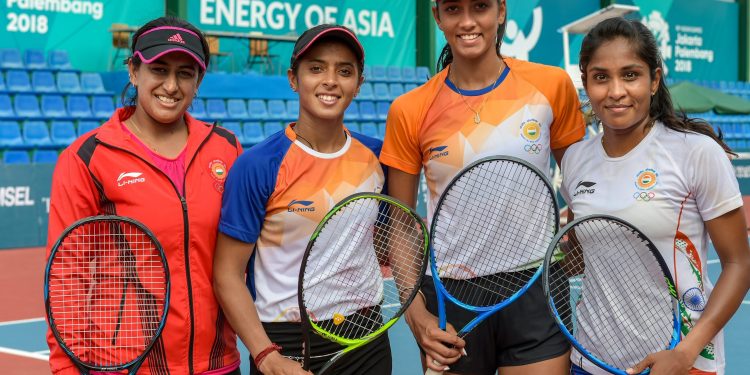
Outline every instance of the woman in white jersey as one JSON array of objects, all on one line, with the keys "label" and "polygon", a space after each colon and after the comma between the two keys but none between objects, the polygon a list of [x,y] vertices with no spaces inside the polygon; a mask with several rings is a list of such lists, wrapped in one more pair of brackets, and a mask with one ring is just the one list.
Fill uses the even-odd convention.
[{"label": "woman in white jersey", "polygon": [[[412,205],[415,201],[420,172],[423,167],[429,189],[428,217],[432,217],[438,198],[449,182],[459,171],[472,162],[489,155],[510,155],[524,159],[544,171],[549,171],[551,154],[559,161],[568,146],[582,138],[585,132],[576,91],[566,73],[561,69],[500,56],[500,46],[506,22],[506,2],[502,0],[437,0],[433,10],[434,17],[447,42],[438,64],[439,73],[422,86],[396,99],[389,112],[381,161],[389,167],[389,194]],[[425,298],[416,300],[407,312],[406,319],[423,353],[423,364],[435,370],[450,368],[450,373],[469,374],[495,374],[499,369],[502,374],[565,374],[569,369],[568,344],[547,312],[541,284],[536,284],[517,301],[492,316],[463,340],[457,337],[453,327],[461,327],[475,315],[451,304],[447,305],[448,330],[444,332],[438,328],[435,288],[428,276],[422,288]],[[468,355],[461,357],[461,350],[465,348]]]},{"label": "woman in white jersey", "polygon": [[[580,54],[580,65],[583,82],[594,112],[603,126],[603,133],[569,148],[562,163],[564,179],[561,191],[571,209],[571,217],[595,214],[610,214],[630,222],[641,230],[654,242],[669,266],[676,284],[682,321],[682,340],[675,349],[652,354],[627,371],[638,374],[649,366],[652,374],[723,374],[725,367],[722,328],[738,308],[750,285],[750,253],[742,198],[729,158],[730,150],[704,121],[679,116],[675,114],[669,92],[663,80],[664,68],[654,36],[641,22],[615,18],[600,22],[584,39]],[[721,262],[722,272],[714,288],[707,275],[709,238],[712,242]],[[601,371],[574,352],[571,357],[575,374],[597,373]],[[588,182],[586,190],[579,188],[581,182]]]}]

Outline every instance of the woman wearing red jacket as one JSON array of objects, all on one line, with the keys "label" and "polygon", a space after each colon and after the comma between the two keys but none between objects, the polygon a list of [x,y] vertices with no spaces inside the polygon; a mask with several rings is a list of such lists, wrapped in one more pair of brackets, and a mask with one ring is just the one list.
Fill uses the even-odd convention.
[{"label": "woman wearing red jacket", "polygon": [[[234,135],[226,130],[192,118],[187,112],[209,64],[209,47],[203,34],[192,25],[178,18],[162,17],[146,24],[133,35],[132,54],[127,60],[130,82],[137,92],[126,107],[118,109],[108,121],[98,128],[83,135],[62,152],[54,173],[50,208],[47,252],[65,228],[80,219],[93,215],[112,214],[130,217],[145,224],[157,237],[167,256],[171,278],[171,297],[165,329],[138,373],[151,374],[239,374],[239,354],[236,347],[236,337],[221,312],[212,292],[212,266],[221,201],[226,173],[242,150]],[[50,349],[50,366],[53,374],[79,374],[78,370],[62,350],[48,328],[47,339]]]}]

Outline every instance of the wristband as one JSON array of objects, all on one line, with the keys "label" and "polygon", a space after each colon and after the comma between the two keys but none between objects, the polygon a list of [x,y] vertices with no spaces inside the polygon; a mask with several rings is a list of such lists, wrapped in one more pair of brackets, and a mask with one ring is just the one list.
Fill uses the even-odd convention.
[{"label": "wristband", "polygon": [[264,359],[271,353],[275,351],[279,351],[283,348],[275,343],[271,343],[271,345],[270,345],[261,351],[253,360],[255,364],[256,368],[260,369],[261,364]]}]

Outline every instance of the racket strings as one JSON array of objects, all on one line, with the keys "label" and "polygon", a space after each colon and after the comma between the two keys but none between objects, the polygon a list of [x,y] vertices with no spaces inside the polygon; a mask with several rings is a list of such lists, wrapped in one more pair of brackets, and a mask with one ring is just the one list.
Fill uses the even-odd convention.
[{"label": "racket strings", "polygon": [[49,305],[50,318],[62,342],[81,362],[100,367],[111,367],[124,365],[138,358],[154,338],[165,310],[165,298],[168,286],[162,256],[150,236],[131,223],[96,220],[87,222],[71,231],[61,242],[56,251],[49,272]]},{"label": "racket strings", "polygon": [[599,219],[584,221],[575,226],[573,236],[568,235],[568,243],[560,248],[566,256],[550,268],[550,296],[569,333],[594,356],[614,367],[624,369],[633,366],[649,354],[668,348],[673,334],[674,303],[664,272],[648,243],[640,234],[617,222]]},{"label": "racket strings", "polygon": [[401,315],[404,305],[414,294],[423,271],[426,235],[419,218],[389,202],[371,197],[353,199],[329,217],[309,250],[307,261],[303,266],[302,295],[303,303],[310,320],[321,329],[330,340],[359,339],[376,331],[392,320]]},{"label": "racket strings", "polygon": [[557,209],[552,193],[544,178],[522,164],[507,160],[490,160],[466,172],[444,193],[442,205],[436,214],[433,230],[435,259],[441,281],[450,295],[462,302],[474,306],[483,307],[495,305],[508,299],[527,284],[541,263],[546,249],[555,233]]}]

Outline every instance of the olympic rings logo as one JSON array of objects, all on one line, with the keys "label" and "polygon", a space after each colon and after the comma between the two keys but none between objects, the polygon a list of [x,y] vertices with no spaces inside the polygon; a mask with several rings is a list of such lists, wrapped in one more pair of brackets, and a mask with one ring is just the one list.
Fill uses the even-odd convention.
[{"label": "olympic rings logo", "polygon": [[544,145],[540,144],[536,143],[537,144],[528,144],[524,146],[524,149],[527,153],[532,154],[539,154],[542,150]]},{"label": "olympic rings logo", "polygon": [[655,193],[651,192],[637,192],[633,194],[634,199],[638,201],[642,201],[647,202],[655,198]]}]

